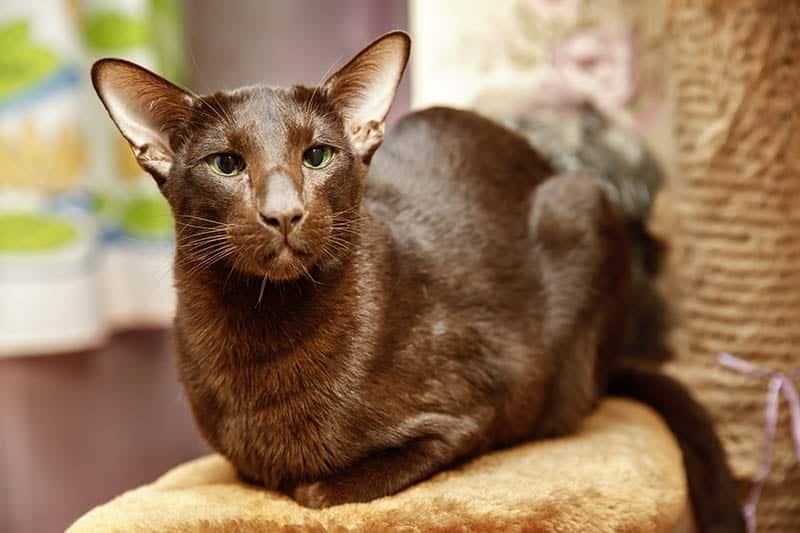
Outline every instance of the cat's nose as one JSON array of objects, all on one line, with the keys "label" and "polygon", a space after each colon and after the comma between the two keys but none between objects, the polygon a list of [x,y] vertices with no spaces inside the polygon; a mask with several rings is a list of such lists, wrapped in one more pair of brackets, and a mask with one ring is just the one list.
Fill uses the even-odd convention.
[{"label": "cat's nose", "polygon": [[279,231],[285,238],[297,227],[304,217],[304,213],[299,207],[285,212],[259,212],[262,221],[265,225]]},{"label": "cat's nose", "polygon": [[305,212],[303,204],[295,184],[289,176],[281,172],[276,172],[265,179],[265,189],[259,203],[258,209],[261,220],[265,225],[279,232],[286,238],[303,220]]}]

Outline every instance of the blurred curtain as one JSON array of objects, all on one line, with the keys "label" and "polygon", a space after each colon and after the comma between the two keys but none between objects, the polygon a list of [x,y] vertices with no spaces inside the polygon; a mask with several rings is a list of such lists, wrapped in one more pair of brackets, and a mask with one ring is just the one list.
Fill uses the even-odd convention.
[{"label": "blurred curtain", "polygon": [[[225,4],[224,8],[215,0],[194,0],[187,5],[188,15],[189,62],[195,87],[202,92],[256,83],[265,83],[278,86],[298,84],[314,85],[343,65],[354,54],[379,35],[395,29],[407,29],[407,6],[405,0],[313,0],[273,1],[242,0]],[[409,108],[409,76],[405,77],[389,119],[399,116]]]},{"label": "blurred curtain", "polygon": [[91,90],[86,73],[94,58],[110,55],[129,58],[181,81],[183,70],[182,5],[176,0],[79,1],[43,0],[32,2],[9,0],[0,6],[0,163],[0,324],[0,356],[68,352],[96,347],[115,329],[168,324],[173,308],[169,267],[172,250],[172,226],[168,208],[150,178],[138,168],[125,141],[117,133]]}]

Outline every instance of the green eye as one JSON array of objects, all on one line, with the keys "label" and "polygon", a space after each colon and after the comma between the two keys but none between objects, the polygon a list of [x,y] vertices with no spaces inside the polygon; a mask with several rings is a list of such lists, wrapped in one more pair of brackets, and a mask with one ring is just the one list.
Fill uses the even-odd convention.
[{"label": "green eye", "polygon": [[325,167],[329,164],[333,157],[334,151],[332,147],[324,145],[319,145],[307,149],[303,154],[303,165],[308,168],[315,169],[320,169]]},{"label": "green eye", "polygon": [[244,160],[238,155],[230,153],[213,154],[205,160],[210,169],[216,174],[228,177],[238,175],[244,168]]}]

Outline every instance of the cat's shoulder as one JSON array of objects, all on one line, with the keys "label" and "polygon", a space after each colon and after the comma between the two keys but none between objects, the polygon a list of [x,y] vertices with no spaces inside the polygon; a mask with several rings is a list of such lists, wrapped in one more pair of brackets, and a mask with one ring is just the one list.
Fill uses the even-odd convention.
[{"label": "cat's shoulder", "polygon": [[398,128],[405,124],[419,122],[435,123],[444,125],[449,123],[458,122],[464,123],[493,122],[492,120],[472,110],[446,106],[434,106],[412,111],[403,116],[398,122]]},{"label": "cat's shoulder", "polygon": [[386,137],[384,146],[390,151],[398,150],[405,153],[411,148],[412,153],[419,155],[427,153],[434,148],[438,150],[450,148],[462,152],[466,150],[475,155],[493,152],[497,153],[514,152],[522,154],[532,151],[529,143],[524,137],[492,119],[470,110],[440,106],[436,106],[409,113],[403,117],[391,128]]},{"label": "cat's shoulder", "polygon": [[428,129],[433,133],[457,129],[460,133],[481,132],[488,130],[502,130],[508,133],[512,133],[504,127],[491,119],[471,110],[444,106],[436,106],[410,112],[401,118],[392,130],[399,135],[417,130]]}]

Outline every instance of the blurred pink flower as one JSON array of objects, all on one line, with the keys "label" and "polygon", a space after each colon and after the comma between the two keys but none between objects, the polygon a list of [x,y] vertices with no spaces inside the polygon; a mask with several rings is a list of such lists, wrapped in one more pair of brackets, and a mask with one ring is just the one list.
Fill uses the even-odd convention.
[{"label": "blurred pink flower", "polygon": [[522,0],[531,8],[543,19],[547,21],[558,20],[575,21],[577,17],[582,0]]},{"label": "blurred pink flower", "polygon": [[601,28],[593,28],[576,33],[554,48],[551,58],[551,65],[556,79],[549,80],[548,90],[563,92],[559,97],[565,100],[582,100],[591,102],[604,111],[614,111],[629,103],[635,95],[636,89],[634,70],[634,55],[631,35],[627,32],[617,32]]}]

